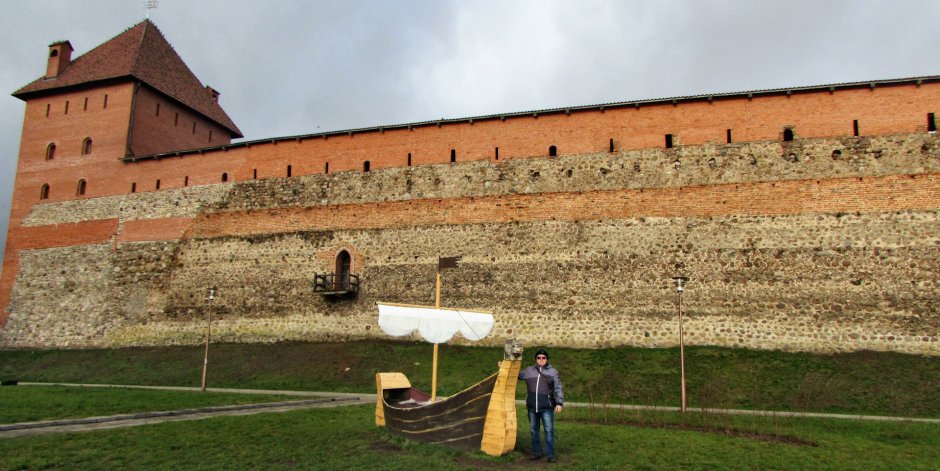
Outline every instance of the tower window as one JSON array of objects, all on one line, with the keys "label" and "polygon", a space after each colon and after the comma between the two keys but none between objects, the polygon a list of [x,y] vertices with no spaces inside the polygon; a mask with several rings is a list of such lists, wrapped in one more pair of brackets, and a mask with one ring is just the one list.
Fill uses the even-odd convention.
[{"label": "tower window", "polygon": [[47,147],[45,157],[46,160],[53,160],[55,156],[56,149],[56,145],[54,143],[50,143]]},{"label": "tower window", "polygon": [[292,175],[292,165],[288,165],[287,168],[287,177],[291,177]]},{"label": "tower window", "polygon": [[43,184],[41,188],[40,199],[41,200],[45,200],[49,198],[49,196],[50,186],[47,184]]},{"label": "tower window", "polygon": [[673,135],[671,134],[666,134],[665,137],[665,147],[668,148],[672,148],[673,146]]},{"label": "tower window", "polygon": [[84,98],[83,107],[83,111],[87,111],[88,102],[88,98],[86,97]]},{"label": "tower window", "polygon": [[155,188],[156,190],[160,190],[161,184],[161,180],[159,179],[157,179],[155,183]]},{"label": "tower window", "polygon": [[726,143],[732,143],[732,131],[730,128],[726,130]]},{"label": "tower window", "polygon": [[65,101],[64,114],[68,115],[69,105],[69,100],[67,100]]},{"label": "tower window", "polygon": [[928,123],[927,124],[927,128],[928,132],[936,132],[937,130],[937,124],[936,122],[935,113],[928,113],[927,119]]},{"label": "tower window", "polygon": [[83,142],[81,155],[89,155],[92,151],[92,145],[93,143],[91,138],[86,137]]},{"label": "tower window", "polygon": [[174,126],[178,126],[179,118],[179,113],[175,113],[174,122]]},{"label": "tower window", "polygon": [[208,140],[211,144],[212,138],[212,131],[210,128],[208,136]]},{"label": "tower window", "polygon": [[194,121],[192,125],[192,134],[195,134],[196,132],[196,122]]},{"label": "tower window", "polygon": [[611,138],[609,140],[609,145],[608,152],[613,152],[615,151],[615,147],[614,140],[615,139]]},{"label": "tower window", "polygon": [[228,180],[228,175],[227,173],[223,173],[221,176],[221,181],[223,182],[227,182]]},{"label": "tower window", "polygon": [[499,160],[499,149],[498,145],[495,149],[494,156],[495,160]]},{"label": "tower window", "polygon": [[188,176],[184,176],[184,187],[187,186],[188,186],[189,178]]},{"label": "tower window", "polygon": [[452,163],[456,162],[456,151],[455,149],[451,149],[450,154],[450,162]]},{"label": "tower window", "polygon": [[103,104],[103,108],[106,109],[108,104],[108,95],[106,94],[104,95]]},{"label": "tower window", "polygon": [[853,120],[853,136],[858,138],[860,134],[859,129],[859,124],[858,120]]},{"label": "tower window", "polygon": [[161,105],[162,104],[158,103],[156,105],[156,111],[155,115],[158,116],[160,116],[160,111]]},{"label": "tower window", "polygon": [[553,157],[557,156],[557,147],[553,145],[549,147],[549,156]]},{"label": "tower window", "polygon": [[363,164],[363,172],[370,172],[370,168],[371,166],[370,161],[364,161]]},{"label": "tower window", "polygon": [[408,153],[407,158],[407,166],[411,167],[412,165],[412,154],[410,153]]},{"label": "tower window", "polygon": [[257,169],[253,169],[253,177],[251,178],[256,179],[257,179]]},{"label": "tower window", "polygon": [[329,163],[325,161],[324,174],[329,174]]},{"label": "tower window", "polygon": [[793,141],[794,139],[794,133],[792,128],[785,128],[783,134],[783,141]]},{"label": "tower window", "polygon": [[46,109],[45,116],[48,117],[50,113],[51,108],[51,104],[47,104]]},{"label": "tower window", "polygon": [[132,182],[131,189],[131,193],[136,193],[136,182]]},{"label": "tower window", "polygon": [[85,195],[86,189],[86,182],[84,179],[80,179],[77,184],[76,194],[77,196],[81,196]]}]

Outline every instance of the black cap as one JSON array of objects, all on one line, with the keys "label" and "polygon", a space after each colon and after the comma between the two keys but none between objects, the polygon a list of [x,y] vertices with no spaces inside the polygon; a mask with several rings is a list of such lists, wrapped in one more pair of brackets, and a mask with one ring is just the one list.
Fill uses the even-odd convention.
[{"label": "black cap", "polygon": [[535,357],[540,356],[538,355],[543,355],[547,358],[549,358],[549,356],[548,352],[544,349],[540,349],[535,352]]}]

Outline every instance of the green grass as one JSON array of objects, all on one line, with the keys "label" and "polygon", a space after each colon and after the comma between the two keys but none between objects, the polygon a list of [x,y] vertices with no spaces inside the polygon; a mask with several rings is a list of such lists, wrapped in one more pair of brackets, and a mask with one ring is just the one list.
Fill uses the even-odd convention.
[{"label": "green grass", "polygon": [[149,390],[121,388],[78,388],[58,386],[5,386],[0,388],[0,424],[71,418],[78,418],[144,412],[176,410],[212,406],[260,403],[303,399],[295,397],[268,395],[203,392]]},{"label": "green grass", "polygon": [[[861,352],[830,355],[708,347],[686,348],[688,406],[928,417],[940,417],[940,358],[881,352]],[[374,392],[374,374],[379,371],[402,371],[416,387],[429,390],[432,347],[425,343],[364,341],[343,343],[217,344],[210,346],[209,385],[213,387],[359,392]],[[202,367],[203,348],[196,346],[102,350],[0,350],[0,379],[16,379],[21,381],[198,386]],[[650,349],[625,347],[595,350],[551,348],[552,362],[561,371],[568,401],[587,402],[592,401],[652,405],[679,405],[679,349]],[[502,349],[441,345],[438,394],[452,394],[492,373]],[[538,346],[527,346],[527,358]]]},{"label": "green grass", "polygon": [[[350,406],[331,409],[318,409],[158,424],[123,429],[39,436],[0,440],[0,470],[53,469],[383,469],[393,470],[524,469],[545,467],[544,460],[533,465],[526,458],[529,449],[526,419],[520,410],[517,450],[496,459],[477,452],[464,452],[397,439],[374,427],[372,406]],[[623,416],[630,420],[642,418],[644,426],[590,423],[589,409],[570,409],[557,417],[557,437],[559,469],[756,469],[818,470],[837,469],[896,470],[935,469],[940,459],[940,426],[928,424],[867,422],[840,420],[804,420],[752,417],[724,417],[715,419],[698,414],[654,413],[628,413]],[[779,436],[798,437],[810,444],[798,444],[726,434],[725,428],[769,431]],[[666,424],[689,426],[714,420],[725,421],[711,432],[665,428]]]}]

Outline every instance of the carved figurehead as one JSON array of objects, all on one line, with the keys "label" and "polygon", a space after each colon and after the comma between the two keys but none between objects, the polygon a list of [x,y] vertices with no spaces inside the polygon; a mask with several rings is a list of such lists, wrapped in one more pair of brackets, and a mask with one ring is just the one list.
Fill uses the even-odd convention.
[{"label": "carved figurehead", "polygon": [[504,360],[521,360],[523,352],[523,347],[521,342],[515,339],[508,339],[504,345]]}]

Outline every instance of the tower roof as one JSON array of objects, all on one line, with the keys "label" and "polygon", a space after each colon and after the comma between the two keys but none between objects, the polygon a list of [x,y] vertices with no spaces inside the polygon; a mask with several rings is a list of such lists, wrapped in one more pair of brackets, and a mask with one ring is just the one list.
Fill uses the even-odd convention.
[{"label": "tower roof", "polygon": [[229,130],[237,138],[243,137],[242,133],[217,102],[217,92],[204,86],[183,61],[156,26],[149,20],[145,20],[77,58],[55,78],[40,78],[13,93],[16,98],[25,99],[32,95],[57,89],[72,87],[100,81],[132,77],[191,108]]}]

